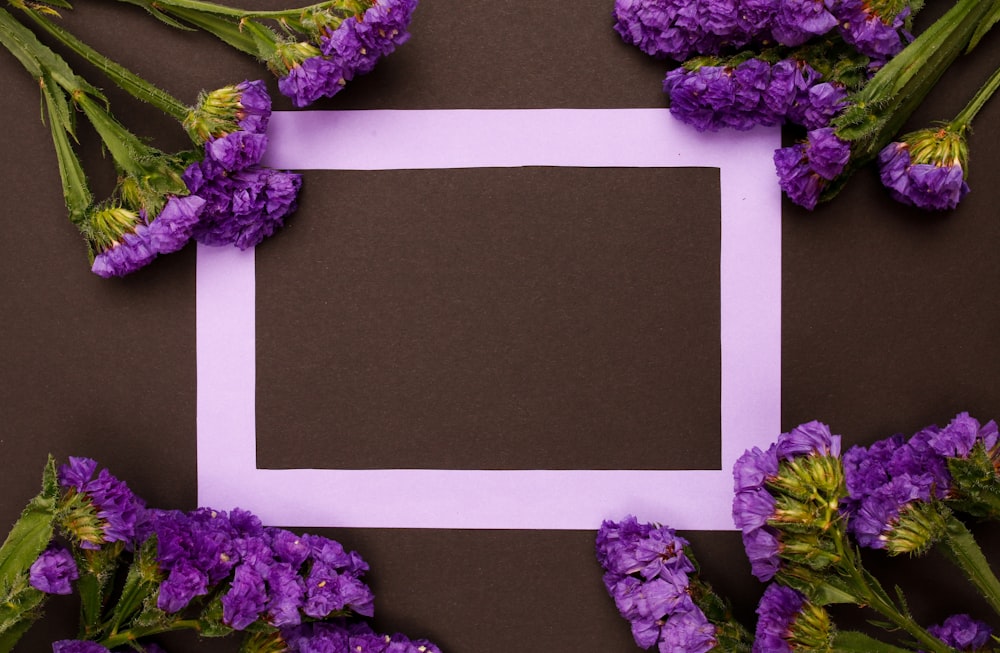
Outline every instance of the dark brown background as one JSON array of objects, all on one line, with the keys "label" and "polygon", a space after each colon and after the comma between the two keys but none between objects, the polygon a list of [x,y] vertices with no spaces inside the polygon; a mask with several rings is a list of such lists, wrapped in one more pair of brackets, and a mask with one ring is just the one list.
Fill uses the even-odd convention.
[{"label": "dark brown background", "polygon": [[[105,281],[88,273],[83,244],[65,217],[47,128],[40,123],[38,89],[10,56],[2,55],[0,113],[4,120],[0,260],[0,523],[10,524],[35,491],[46,454],[91,456],[105,463],[154,506],[192,509],[196,503],[194,251],[188,248],[123,281]],[[946,420],[963,408],[983,418],[1000,417],[997,290],[1000,278],[995,252],[1000,226],[997,219],[1000,103],[984,109],[972,138],[971,194],[952,215],[927,215],[896,205],[885,195],[872,171],[859,174],[836,201],[810,214],[786,203],[783,218],[783,428],[815,418],[828,422],[852,444]],[[634,650],[627,628],[605,595],[592,553],[593,532],[386,530],[325,531],[362,552],[374,568],[370,578],[378,597],[376,627],[430,638],[452,653]],[[480,0],[425,0],[415,16],[412,41],[324,108],[387,108],[654,107],[664,105],[659,89],[664,67],[619,42],[610,28],[610,1],[529,3]],[[80,6],[67,21],[83,37],[190,102],[200,90],[260,75],[260,68],[202,35],[170,31],[132,8],[102,1]],[[965,603],[962,581],[942,563],[887,562],[873,555],[873,564],[907,587],[919,617],[937,621]],[[750,576],[735,533],[691,533],[707,575],[749,618],[762,588]],[[993,37],[955,68],[912,122],[915,128],[953,115],[1000,59],[1000,41]],[[185,138],[170,121],[108,89],[120,118],[167,150],[186,147]],[[73,634],[72,599],[53,601],[50,618],[26,638],[18,651],[46,651],[51,638]],[[92,135],[82,130],[82,148],[97,197],[106,195],[113,181]],[[337,197],[326,173],[307,173],[302,216]],[[295,258],[294,228],[262,245],[259,256]],[[197,644],[181,637],[172,650],[236,650],[230,642]],[[988,552],[1000,553],[996,532],[980,530]],[[705,396],[699,410],[712,410],[717,396]]]}]

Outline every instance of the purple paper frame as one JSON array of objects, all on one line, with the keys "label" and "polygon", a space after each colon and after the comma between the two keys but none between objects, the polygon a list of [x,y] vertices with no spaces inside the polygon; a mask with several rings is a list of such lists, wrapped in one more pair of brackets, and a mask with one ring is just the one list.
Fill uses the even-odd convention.
[{"label": "purple paper frame", "polygon": [[700,134],[674,120],[663,109],[547,110],[473,110],[277,112],[271,118],[267,164],[277,168],[373,170],[540,166],[609,167],[707,167],[720,169],[721,203],[720,281],[721,317],[721,470],[489,470],[391,469],[377,470],[257,469],[255,432],[255,268],[253,251],[199,247],[197,265],[198,505],[249,508],[270,525],[302,526],[540,529],[595,529],[603,519],[632,514],[687,530],[730,530],[733,462],[747,447],[768,445],[780,430],[780,326],[781,252],[780,195],[770,159],[780,143],[780,130],[759,128],[743,133]]}]

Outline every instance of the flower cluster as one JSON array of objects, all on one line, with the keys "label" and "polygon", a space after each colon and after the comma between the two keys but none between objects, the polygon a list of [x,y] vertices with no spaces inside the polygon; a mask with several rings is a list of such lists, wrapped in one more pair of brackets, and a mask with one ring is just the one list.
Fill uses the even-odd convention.
[{"label": "flower cluster", "polygon": [[[946,148],[921,148],[919,154],[912,152],[914,139],[927,139],[920,131],[886,146],[938,78],[921,70],[943,70],[974,37],[976,18],[995,21],[1000,10],[964,0],[915,40],[909,30],[913,15],[923,4],[920,0],[716,0],[701,2],[677,0],[616,0],[613,26],[624,41],[655,57],[672,59],[682,64],[668,73],[663,85],[672,115],[701,131],[723,129],[747,130],[759,125],[793,124],[808,132],[807,140],[777,151],[774,157],[779,184],[792,201],[809,209],[836,193],[853,169],[872,160],[882,148],[883,179],[894,198],[925,209],[952,209],[968,190],[964,177],[967,168],[965,157],[950,156]],[[962,141],[974,115],[1000,83],[991,79],[955,120],[944,128],[927,131],[952,134],[951,141]],[[811,156],[820,137],[835,146],[837,157]]]},{"label": "flower cluster", "polygon": [[705,653],[716,645],[716,629],[692,598],[689,577],[696,569],[684,551],[688,543],[668,527],[639,523],[633,515],[619,522],[605,521],[598,533],[596,547],[598,560],[605,572],[604,583],[620,612],[630,623],[634,639],[641,648],[648,649],[657,644],[660,652],[686,651],[690,653]]},{"label": "flower cluster", "polygon": [[273,626],[298,625],[304,617],[322,619],[331,615],[353,613],[369,616],[373,614],[373,594],[360,578],[369,567],[356,552],[347,552],[336,541],[315,535],[298,535],[286,530],[263,527],[253,514],[237,509],[229,513],[203,508],[189,513],[174,511],[151,511],[146,526],[156,536],[158,565],[165,575],[157,596],[157,606],[166,613],[180,612],[196,597],[203,596],[229,578],[228,588],[222,596],[223,622],[238,631],[261,619]]},{"label": "flower cluster", "polygon": [[[994,421],[984,423],[962,412],[943,427],[929,426],[908,438],[899,433],[866,447],[854,446],[840,457],[841,439],[820,422],[809,422],[782,434],[769,447],[748,449],[734,464],[733,520],[741,533],[754,576],[769,583],[758,603],[756,628],[752,639],[740,637],[731,614],[711,612],[706,619],[715,629],[716,651],[751,650],[755,653],[906,651],[943,653],[992,651],[996,643],[991,625],[965,614],[953,615],[940,624],[924,628],[914,619],[900,588],[894,598],[864,566],[857,546],[918,555],[935,545],[976,588],[995,613],[1000,616],[1000,583],[959,513],[1000,520],[1000,430]],[[624,616],[632,621],[637,643],[647,647],[657,640],[657,631],[670,617],[653,622],[654,634],[646,636],[650,618],[638,610],[654,602],[661,593],[644,589],[659,541],[677,537],[669,528],[639,525],[631,516],[620,524],[605,522],[598,535],[598,556],[605,571],[605,582]],[[886,634],[899,642],[882,641],[865,632],[837,630],[825,605],[851,604],[877,613]],[[701,584],[695,564],[683,566],[685,586],[696,589]],[[659,650],[711,650],[710,642],[690,648],[663,648]],[[686,545],[685,541],[664,558],[673,562]],[[737,633],[737,637],[724,639],[726,633]]]},{"label": "flower cluster", "polygon": [[839,461],[840,436],[832,435],[828,426],[819,422],[809,422],[781,435],[768,450],[754,448],[744,453],[733,466],[734,484],[733,517],[735,525],[740,529],[753,574],[762,581],[770,580],[780,572],[791,575],[823,569],[839,561],[836,537],[839,518],[836,508],[843,482]]},{"label": "flower cluster", "polygon": [[334,27],[321,23],[315,30],[309,30],[310,41],[276,46],[279,55],[268,62],[279,75],[278,89],[300,107],[307,106],[322,97],[332,97],[356,76],[370,72],[379,59],[391,53],[410,38],[408,28],[417,0],[376,0],[362,13],[344,20]]},{"label": "flower cluster", "polygon": [[266,131],[271,111],[271,100],[262,81],[256,80],[225,87],[204,95],[197,106],[190,111],[184,123],[196,144],[201,144],[203,154],[180,171],[180,163],[198,156],[193,153],[185,157],[165,157],[159,171],[162,177],[180,178],[184,190],[168,196],[162,209],[154,215],[147,207],[163,200],[154,189],[125,189],[119,194],[136,207],[126,208],[119,199],[110,207],[96,210],[90,214],[92,242],[97,253],[91,270],[103,277],[126,275],[146,265],[158,255],[177,251],[191,240],[211,246],[235,245],[241,249],[253,248],[283,224],[284,218],[296,209],[301,180],[298,174],[276,170],[260,165],[268,143]]},{"label": "flower cluster", "polygon": [[[192,239],[205,245],[233,245],[247,250],[273,234],[296,208],[302,181],[300,175],[261,166],[272,102],[262,81],[246,81],[203,94],[192,109],[138,75],[96,51],[51,18],[58,12],[43,2],[15,3],[14,7],[133,96],[156,107],[180,122],[194,141],[195,149],[169,155],[154,148],[116,121],[102,92],[75,73],[64,59],[39,41],[36,35],[5,10],[0,11],[0,40],[35,79],[46,79],[42,95],[59,164],[64,196],[70,217],[87,241],[92,271],[103,278],[124,276],[144,267],[159,256],[180,250]],[[245,11],[213,3],[176,0],[127,0],[139,4],[171,26],[207,30],[235,48],[256,57],[278,76],[278,88],[299,107],[336,94],[354,77],[371,71],[377,62],[409,39],[409,25],[418,0],[328,0],[302,8],[272,11]],[[75,108],[91,122],[114,162],[119,182],[109,199],[95,203],[75,148]],[[50,3],[62,9],[69,6],[60,1]],[[280,25],[281,35],[265,21]]]},{"label": "flower cluster", "polygon": [[266,526],[252,513],[237,508],[227,512],[205,508],[189,511],[150,509],[122,482],[88,458],[73,458],[57,470],[50,458],[42,493],[33,500],[15,528],[20,535],[6,542],[0,552],[8,567],[22,565],[6,603],[0,638],[11,644],[39,614],[38,607],[47,595],[81,593],[81,639],[55,641],[53,653],[106,653],[126,646],[153,653],[160,650],[144,638],[184,628],[215,637],[242,631],[244,639],[242,650],[260,653],[339,651],[359,653],[441,653],[433,643],[404,636],[375,634],[362,619],[374,615],[374,594],[362,578],[370,568],[357,552],[347,550],[335,539]]}]

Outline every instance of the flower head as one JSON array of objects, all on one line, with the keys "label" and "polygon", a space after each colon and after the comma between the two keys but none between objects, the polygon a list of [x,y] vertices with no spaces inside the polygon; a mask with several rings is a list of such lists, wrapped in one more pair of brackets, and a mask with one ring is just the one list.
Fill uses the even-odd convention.
[{"label": "flower head", "polygon": [[72,593],[71,581],[79,579],[79,573],[72,555],[65,547],[50,544],[48,548],[40,554],[29,570],[29,582],[32,587],[46,593],[64,595]]},{"label": "flower head", "polygon": [[185,127],[197,143],[204,143],[240,131],[252,134],[265,134],[271,113],[271,100],[263,80],[253,80],[227,86],[201,95],[197,104],[190,112],[184,122]]},{"label": "flower head", "polygon": [[329,57],[339,70],[345,81],[349,81],[356,76],[370,72],[380,58],[388,55],[410,38],[408,28],[417,0],[377,0],[362,15],[344,20],[335,30],[323,32],[320,39],[320,51]]},{"label": "flower head", "polygon": [[889,190],[892,197],[900,202],[928,210],[944,210],[953,209],[969,191],[965,178],[968,154],[963,130],[945,128],[916,131],[903,137],[901,141],[891,143],[879,152],[880,174],[882,182]]},{"label": "flower head", "polygon": [[145,503],[132,493],[126,484],[115,477],[105,468],[94,476],[97,466],[95,461],[85,458],[70,457],[69,463],[60,467],[58,476],[61,487],[68,491],[67,502],[70,508],[63,525],[83,548],[98,549],[103,543],[122,542],[127,546],[135,544],[138,520]]},{"label": "flower head", "polygon": [[850,158],[850,143],[842,140],[835,134],[833,128],[826,127],[810,131],[805,142],[777,150],[773,156],[781,188],[792,201],[810,210],[816,206],[825,187],[844,170]]},{"label": "flower head", "polygon": [[280,171],[255,165],[241,170],[227,173],[212,161],[207,160],[200,163],[191,165],[185,173],[185,180],[195,193],[206,200],[201,220],[193,228],[193,237],[200,243],[213,246],[234,245],[244,250],[255,246],[272,234],[283,224],[284,218],[297,208],[297,197],[301,184],[301,176],[295,173]]},{"label": "flower head", "polygon": [[826,611],[822,608],[808,601],[805,596],[793,589],[773,582],[764,592],[757,609],[758,619],[753,647],[753,653],[790,653],[795,650],[822,651],[831,651],[833,628]]},{"label": "flower head", "polygon": [[905,19],[910,15],[910,7],[905,4],[894,12],[888,7],[878,7],[890,3],[861,0],[841,0],[833,6],[839,22],[838,30],[846,42],[852,45],[864,54],[875,59],[884,61],[898,54],[912,37],[904,30]]},{"label": "flower head", "polygon": [[976,651],[985,650],[985,646],[991,639],[993,628],[984,622],[974,619],[965,613],[949,616],[942,624],[930,626],[928,632],[939,639],[947,645],[961,651]]}]

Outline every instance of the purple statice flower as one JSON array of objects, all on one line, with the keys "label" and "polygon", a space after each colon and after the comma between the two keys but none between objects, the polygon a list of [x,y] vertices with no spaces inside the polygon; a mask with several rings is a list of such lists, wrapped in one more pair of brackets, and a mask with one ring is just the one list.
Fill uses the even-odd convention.
[{"label": "purple statice flower", "polygon": [[282,562],[271,565],[266,577],[268,596],[268,602],[266,608],[269,624],[280,627],[295,625],[301,622],[300,610],[303,606],[305,593],[305,582],[293,566],[287,563]]},{"label": "purple statice flower", "polygon": [[904,23],[910,12],[910,8],[907,4],[897,14],[890,16],[881,15],[873,8],[872,3],[862,0],[839,0],[835,5],[833,10],[839,21],[838,31],[846,42],[853,46],[861,53],[876,60],[885,61],[899,53],[913,37],[904,30]]},{"label": "purple statice flower", "polygon": [[734,465],[734,491],[733,516],[735,525],[741,530],[745,552],[750,562],[753,575],[763,581],[771,580],[780,567],[779,556],[780,540],[776,529],[766,524],[772,515],[776,504],[774,498],[764,486],[767,481],[776,477],[779,470],[779,463],[773,443],[766,452],[756,447],[745,452]]},{"label": "purple statice flower", "polygon": [[243,250],[256,246],[283,224],[284,218],[297,208],[297,197],[301,184],[301,175],[258,166],[226,173],[214,162],[207,160],[189,166],[184,175],[184,180],[193,191],[206,200],[202,218],[195,227],[193,236],[200,243],[213,246],[234,245]]},{"label": "purple statice flower", "polygon": [[[370,72],[380,58],[388,55],[410,38],[408,28],[417,0],[377,0],[361,16],[345,19],[335,30],[325,32],[320,39],[320,51],[329,57],[340,72],[345,83],[357,76]],[[343,86],[339,83],[333,94]]]},{"label": "purple statice flower", "polygon": [[677,27],[675,23],[679,8],[679,3],[670,1],[644,0],[616,0],[613,15],[615,22],[614,28],[625,42],[634,45],[647,54],[660,58],[671,58],[678,61],[686,59],[693,52],[696,40],[695,35]]},{"label": "purple statice flower", "polygon": [[130,547],[136,543],[136,529],[139,517],[144,508],[144,502],[131,492],[127,485],[112,475],[107,469],[103,469],[94,476],[97,466],[96,462],[88,458],[70,457],[68,464],[59,467],[58,478],[62,488],[76,492],[92,507],[97,519],[97,524],[85,523],[91,520],[81,520],[81,526],[89,530],[73,533],[79,538],[82,548],[97,549],[102,543],[123,542]]},{"label": "purple statice flower", "polygon": [[779,436],[775,444],[775,454],[778,459],[790,460],[796,457],[812,455],[839,457],[841,439],[840,435],[832,435],[828,425],[818,421],[813,421],[797,426],[792,430]]},{"label": "purple statice flower", "polygon": [[939,639],[948,646],[952,647],[960,651],[976,651],[985,650],[985,646],[991,639],[993,628],[984,622],[977,620],[966,614],[958,614],[948,617],[942,624],[930,626],[928,632]]},{"label": "purple statice flower", "polygon": [[50,544],[31,565],[29,571],[29,582],[31,586],[40,591],[50,594],[67,595],[72,593],[71,581],[79,579],[79,573],[72,555],[66,548],[55,544]]},{"label": "purple statice flower", "polygon": [[267,127],[271,113],[272,102],[265,83],[261,80],[253,80],[239,83],[234,87],[239,94],[237,102],[236,118],[239,129],[251,133],[262,134],[266,132]]},{"label": "purple statice flower", "polygon": [[132,231],[124,233],[115,241],[97,253],[92,264],[92,272],[104,278],[125,276],[149,264],[157,255],[155,249],[151,246],[147,226],[137,222]]},{"label": "purple statice flower", "polygon": [[80,640],[60,640],[52,643],[52,649],[53,653],[111,653],[108,649],[96,642]]},{"label": "purple statice flower", "polygon": [[957,415],[945,428],[935,432],[929,437],[929,445],[938,455],[948,458],[967,458],[977,444],[981,443],[988,452],[996,447],[998,440],[998,427],[995,421],[991,420],[983,425],[965,411]]},{"label": "purple statice flower", "polygon": [[199,219],[206,203],[204,199],[196,195],[172,196],[157,216],[149,225],[147,232],[150,247],[158,254],[165,254],[177,251],[183,247],[191,238],[193,230]]},{"label": "purple statice flower", "polygon": [[762,101],[770,113],[782,118],[788,115],[794,105],[800,104],[809,93],[809,89],[819,81],[822,76],[804,61],[796,59],[783,59],[770,66],[768,84],[762,95]]},{"label": "purple statice flower", "polygon": [[803,126],[810,130],[828,127],[832,119],[848,105],[846,88],[843,84],[836,82],[822,82],[810,86],[806,92],[799,95],[789,108],[787,115],[789,121]]},{"label": "purple statice flower", "polygon": [[700,609],[696,609],[673,614],[664,626],[658,646],[659,653],[706,653],[714,648],[717,643],[715,626],[711,623]]},{"label": "purple statice flower", "polygon": [[221,601],[223,608],[223,622],[236,630],[242,630],[257,620],[267,606],[267,596],[264,578],[249,565],[240,565],[236,569],[228,592],[222,597]]},{"label": "purple statice flower", "polygon": [[689,2],[685,0],[617,0],[613,11],[614,27],[624,41],[655,57],[683,61],[693,53],[704,54],[716,54],[725,49],[741,47],[765,31],[776,10],[774,3],[767,0],[709,0],[705,2]]},{"label": "purple statice flower", "polygon": [[880,174],[882,182],[889,190],[891,196],[899,202],[927,210],[949,210],[955,208],[969,191],[969,187],[965,180],[965,164],[967,149],[963,132],[946,128],[921,130],[905,135],[900,142],[889,143],[879,154]]},{"label": "purple statice flower", "polygon": [[441,653],[440,649],[430,641],[423,639],[412,640],[403,634],[385,635],[375,633],[366,622],[347,622],[343,620],[329,620],[331,621],[306,623],[293,627],[281,629],[281,637],[290,653],[338,653],[342,651],[350,651],[354,653]]},{"label": "purple statice flower", "polygon": [[161,582],[157,599],[157,607],[167,613],[176,613],[188,605],[195,597],[207,594],[209,588],[207,573],[197,568],[188,560],[180,560],[171,567],[165,579]]},{"label": "purple statice flower", "polygon": [[950,475],[942,458],[931,447],[931,443],[940,431],[936,427],[927,427],[907,440],[900,433],[867,447],[854,446],[844,454],[843,464],[848,495],[842,503],[842,508],[848,519],[848,531],[854,535],[859,545],[870,548],[885,549],[893,546],[893,534],[899,523],[917,503],[925,503],[946,497],[950,486]]},{"label": "purple statice flower", "polygon": [[[634,516],[628,516],[620,522],[604,521],[597,535],[595,548],[598,560],[605,571],[603,580],[621,615],[630,622],[634,640],[641,648],[648,648],[659,642],[662,651],[683,640],[701,641],[701,634],[714,640],[714,628],[692,601],[689,590],[689,575],[696,570],[684,549],[688,543],[668,527],[639,523]],[[670,627],[669,636],[665,625],[669,625],[677,615],[680,622]]]},{"label": "purple statice flower", "polygon": [[828,6],[833,4],[832,0],[784,0],[778,4],[778,8],[772,23],[772,35],[778,43],[788,46],[797,46],[802,44],[813,37],[825,34],[837,26],[838,20],[830,11]]},{"label": "purple statice flower", "polygon": [[670,71],[664,80],[664,91],[670,96],[670,109],[673,116],[701,131],[716,131],[723,128],[747,130],[757,125],[774,125],[779,123],[784,114],[774,111],[765,99],[771,80],[771,66],[760,59],[749,59],[734,66],[701,66],[693,70],[682,67]]},{"label": "purple statice flower", "polygon": [[286,563],[293,569],[297,570],[310,554],[311,548],[307,538],[283,529],[270,529],[271,545],[276,558],[281,562]]},{"label": "purple statice flower", "polygon": [[823,188],[844,170],[850,158],[850,143],[839,138],[832,128],[827,127],[809,131],[805,142],[776,150],[774,156],[774,160],[780,187],[792,201],[810,210],[816,207]]},{"label": "purple statice flower", "polygon": [[773,582],[768,586],[759,602],[757,609],[758,618],[752,652],[757,653],[791,653],[792,649],[788,640],[795,622],[805,603],[805,597],[796,590]]},{"label": "purple statice flower", "polygon": [[206,141],[204,145],[206,159],[215,162],[224,170],[228,172],[241,170],[259,164],[267,147],[268,140],[266,134],[249,132],[240,130]]},{"label": "purple statice flower", "polygon": [[278,80],[278,87],[280,92],[291,99],[294,105],[301,108],[309,105],[322,97],[335,95],[342,88],[345,83],[342,70],[332,61],[327,57],[319,53],[289,67],[289,72]]}]

